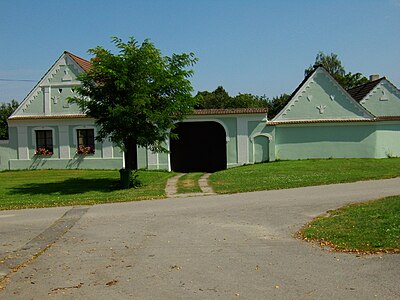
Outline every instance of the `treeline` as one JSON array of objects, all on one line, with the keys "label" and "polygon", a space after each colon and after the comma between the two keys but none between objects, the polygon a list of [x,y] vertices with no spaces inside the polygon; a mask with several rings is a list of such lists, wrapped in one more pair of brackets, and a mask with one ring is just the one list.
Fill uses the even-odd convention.
[{"label": "treeline", "polygon": [[[236,108],[254,108],[263,107],[268,109],[268,119],[270,120],[276,116],[284,107],[290,99],[290,95],[285,93],[270,99],[265,96],[259,96],[246,93],[244,94],[240,93],[233,97],[228,94],[222,86],[220,86],[212,92],[204,91],[198,92],[197,96],[197,104],[195,108],[201,109]],[[314,64],[305,69],[304,75],[307,76],[312,73],[317,66],[323,66],[338,82],[344,89],[349,89],[359,85],[367,83],[368,79],[361,73],[355,73],[347,72],[337,54],[332,53],[328,54],[321,51],[316,56]]]},{"label": "treeline", "polygon": [[205,91],[198,92],[196,96],[197,100],[196,109],[217,109],[240,108],[268,108],[268,118],[270,119],[274,117],[287,103],[289,99],[290,95],[286,94],[281,95],[270,99],[265,96],[259,96],[248,93],[240,93],[235,96],[230,96],[222,86],[218,86],[213,92]]},{"label": "treeline", "polygon": [[8,138],[8,125],[7,120],[9,116],[13,113],[18,106],[19,105],[17,101],[13,100],[12,99],[10,103],[1,103],[0,108],[0,140],[7,140]]}]

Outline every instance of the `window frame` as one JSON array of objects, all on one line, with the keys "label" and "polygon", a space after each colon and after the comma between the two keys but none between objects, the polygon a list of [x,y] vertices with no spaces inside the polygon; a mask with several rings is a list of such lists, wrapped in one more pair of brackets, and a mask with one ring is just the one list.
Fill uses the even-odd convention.
[{"label": "window frame", "polygon": [[[92,128],[77,128],[76,131],[76,139],[77,153],[80,154],[94,154],[95,152],[95,130]],[[81,147],[90,147],[90,151],[89,153],[85,153],[81,151]]]},{"label": "window frame", "polygon": [[[54,149],[53,132],[51,129],[36,129],[35,132],[35,140],[36,144],[35,146],[35,150],[38,151],[43,148],[52,153],[54,153]],[[39,136],[43,134],[45,135],[43,136]]]}]

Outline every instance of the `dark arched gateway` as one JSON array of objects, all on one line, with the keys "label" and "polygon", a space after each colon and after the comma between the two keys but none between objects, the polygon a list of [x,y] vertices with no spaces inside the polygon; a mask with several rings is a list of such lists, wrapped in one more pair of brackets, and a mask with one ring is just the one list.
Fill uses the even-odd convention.
[{"label": "dark arched gateway", "polygon": [[171,139],[170,144],[170,150],[171,168],[173,171],[186,172],[213,172],[225,169],[227,165],[226,150],[226,135],[224,127],[216,122],[184,122],[176,124],[178,125],[172,132],[178,134],[178,139]]}]

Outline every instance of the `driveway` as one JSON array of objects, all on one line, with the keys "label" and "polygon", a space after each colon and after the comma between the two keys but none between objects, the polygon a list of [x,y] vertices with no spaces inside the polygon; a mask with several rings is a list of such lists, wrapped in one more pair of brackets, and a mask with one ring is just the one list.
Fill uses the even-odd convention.
[{"label": "driveway", "polygon": [[[74,221],[68,221],[69,227],[59,222],[71,208],[58,208],[0,212],[0,254],[11,254],[15,257],[24,252],[24,244],[34,249],[44,238],[56,239],[57,234],[62,235],[53,245],[16,271],[8,274],[4,291],[0,291],[0,299],[252,299],[400,299],[400,256],[391,254],[362,256],[331,252],[292,237],[303,224],[317,215],[351,202],[362,201],[400,193],[400,178],[384,180],[229,195],[183,198],[100,205],[89,207],[75,208]],[[44,232],[43,237],[34,239],[38,232]],[[65,235],[61,228],[67,228]]]}]

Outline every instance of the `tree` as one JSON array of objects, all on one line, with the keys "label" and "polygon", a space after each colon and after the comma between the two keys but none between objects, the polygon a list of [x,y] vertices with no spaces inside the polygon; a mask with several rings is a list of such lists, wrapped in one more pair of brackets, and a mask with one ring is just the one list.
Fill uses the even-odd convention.
[{"label": "tree", "polygon": [[290,95],[285,93],[279,96],[275,97],[271,100],[268,103],[268,119],[270,120],[274,118],[286,105],[289,101],[290,99]]},{"label": "tree", "polygon": [[15,110],[19,105],[18,101],[12,100],[11,99],[11,103],[2,103],[0,106],[0,140],[6,140],[9,138],[8,133],[8,125],[7,120],[9,117]]},{"label": "tree", "polygon": [[204,91],[198,92],[197,96],[198,100],[196,108],[201,109],[215,109],[238,108],[246,108],[267,107],[267,100],[265,96],[260,97],[249,93],[244,94],[240,93],[234,97],[231,97],[222,86],[218,86],[213,92]]},{"label": "tree", "polygon": [[176,122],[181,120],[188,114],[192,112],[196,100],[190,95],[193,89],[189,77],[193,75],[193,70],[187,68],[194,65],[197,61],[193,53],[172,54],[172,57],[165,56],[147,39],[140,44],[132,37],[125,43],[117,37],[113,37],[112,42],[119,51],[116,55],[100,46],[87,51],[95,56],[91,59],[92,65],[88,72],[81,73],[78,78],[82,84],[77,88],[78,96],[69,100],[78,104],[81,110],[94,119],[99,128],[97,140],[108,138],[122,147],[125,157],[125,172],[121,173],[121,181],[124,174],[131,177],[131,170],[137,169],[137,146],[145,147],[158,152],[166,152],[163,142],[167,140]]},{"label": "tree", "polygon": [[241,108],[266,108],[268,105],[266,96],[259,96],[248,93],[243,94],[239,92],[239,94],[232,98],[231,104],[232,108],[236,108],[234,107]]},{"label": "tree", "polygon": [[313,67],[311,64],[305,71],[305,76],[309,75],[315,68],[317,66],[321,65],[341,84],[343,88],[348,89],[368,82],[368,79],[360,73],[353,74],[350,72],[346,73],[345,69],[342,64],[342,63],[339,59],[337,54],[332,53],[328,55],[321,51],[317,55]]},{"label": "tree", "polygon": [[218,86],[213,92],[203,91],[199,92],[196,96],[198,99],[198,101],[196,105],[196,108],[201,109],[209,109],[226,108],[231,98],[224,88],[222,86]]}]

